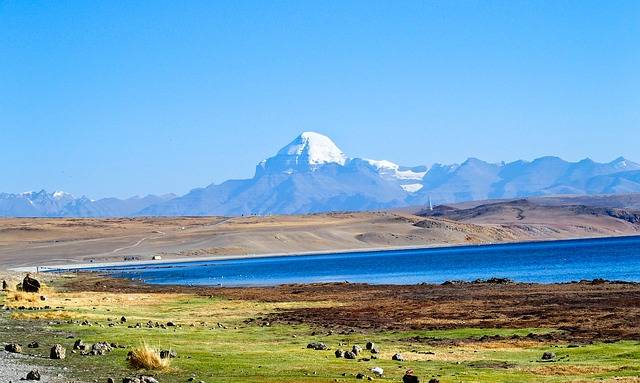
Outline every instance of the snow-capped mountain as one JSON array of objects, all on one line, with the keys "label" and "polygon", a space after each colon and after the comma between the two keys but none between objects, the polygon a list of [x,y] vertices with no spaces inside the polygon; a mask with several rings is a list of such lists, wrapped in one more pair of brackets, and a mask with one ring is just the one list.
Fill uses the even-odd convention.
[{"label": "snow-capped mountain", "polygon": [[0,194],[0,216],[97,216],[285,214],[348,210],[369,210],[425,204],[430,200],[435,204],[497,198],[518,198],[530,196],[569,194],[574,195],[640,193],[640,165],[621,157],[609,163],[598,163],[588,159],[577,162],[568,162],[556,157],[542,157],[529,162],[521,160],[508,163],[489,163],[472,157],[461,164],[422,166],[402,166],[387,160],[349,158],[329,137],[313,132],[304,132],[270,158],[261,161],[256,167],[255,175],[251,179],[232,180],[195,189],[182,196],[159,196],[135,197],[124,200],[109,198],[93,201],[85,197],[77,198],[62,192],[48,193],[44,191],[18,194]]},{"label": "snow-capped mountain", "polygon": [[346,155],[339,149],[331,139],[326,136],[313,132],[304,132],[290,143],[284,147],[274,156],[259,163],[256,172],[257,174],[282,172],[287,174],[291,174],[295,172],[314,171],[327,164],[333,164],[344,165],[348,159]]}]

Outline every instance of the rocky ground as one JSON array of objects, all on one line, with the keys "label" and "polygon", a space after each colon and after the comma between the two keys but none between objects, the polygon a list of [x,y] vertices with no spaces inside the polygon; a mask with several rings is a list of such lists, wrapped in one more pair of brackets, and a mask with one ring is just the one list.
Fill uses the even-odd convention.
[{"label": "rocky ground", "polygon": [[61,369],[41,367],[36,367],[38,362],[34,361],[35,357],[27,355],[12,353],[5,351],[0,351],[0,377],[2,377],[2,382],[17,382],[25,379],[30,372],[37,371],[41,381],[55,383],[60,382],[64,382],[64,371]]}]

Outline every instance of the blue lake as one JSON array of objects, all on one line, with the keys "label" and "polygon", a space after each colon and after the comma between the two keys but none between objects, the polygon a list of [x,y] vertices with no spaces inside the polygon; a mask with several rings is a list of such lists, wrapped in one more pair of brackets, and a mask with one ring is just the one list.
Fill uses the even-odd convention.
[{"label": "blue lake", "polygon": [[147,283],[156,284],[220,285],[229,286],[273,285],[295,283],[334,282],[343,281],[377,284],[395,284],[440,283],[449,280],[473,280],[479,278],[504,277],[523,282],[561,282],[599,278],[640,282],[640,236],[609,238],[454,247],[306,255],[173,263],[139,266],[124,266],[92,269],[119,277],[140,279]]}]

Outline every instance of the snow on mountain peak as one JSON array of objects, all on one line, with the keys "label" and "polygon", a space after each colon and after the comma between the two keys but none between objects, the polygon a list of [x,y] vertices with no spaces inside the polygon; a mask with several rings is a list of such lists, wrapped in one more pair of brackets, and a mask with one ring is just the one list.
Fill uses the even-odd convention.
[{"label": "snow on mountain peak", "polygon": [[66,197],[73,198],[72,195],[63,191],[57,191],[52,194],[52,195],[54,199],[62,199]]},{"label": "snow on mountain peak", "polygon": [[399,165],[387,160],[382,160],[364,159],[365,161],[375,168],[380,171],[383,170],[388,170],[395,171],[399,169]]},{"label": "snow on mountain peak", "polygon": [[343,166],[347,160],[347,157],[329,137],[315,132],[303,132],[288,145],[279,151],[278,155],[296,156],[298,162],[304,161],[310,165],[319,165],[329,163],[337,163]]},{"label": "snow on mountain peak", "polygon": [[292,174],[298,172],[314,171],[323,165],[332,164],[345,165],[349,158],[341,151],[329,137],[315,132],[303,132],[290,143],[278,151],[276,155],[260,162],[256,169],[256,176],[266,173],[279,173]]}]

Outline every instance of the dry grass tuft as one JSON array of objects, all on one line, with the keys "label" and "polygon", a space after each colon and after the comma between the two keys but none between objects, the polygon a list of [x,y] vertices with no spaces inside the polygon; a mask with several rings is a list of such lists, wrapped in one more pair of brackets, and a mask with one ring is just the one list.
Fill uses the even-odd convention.
[{"label": "dry grass tuft", "polygon": [[7,294],[7,299],[8,301],[19,302],[25,302],[34,303],[39,301],[40,299],[40,294],[34,293],[29,293],[21,291],[12,291]]},{"label": "dry grass tuft", "polygon": [[162,359],[160,356],[160,351],[147,345],[148,344],[144,343],[132,350],[128,358],[129,365],[134,368],[138,369],[155,370],[164,370],[168,368],[170,364],[170,358]]}]

